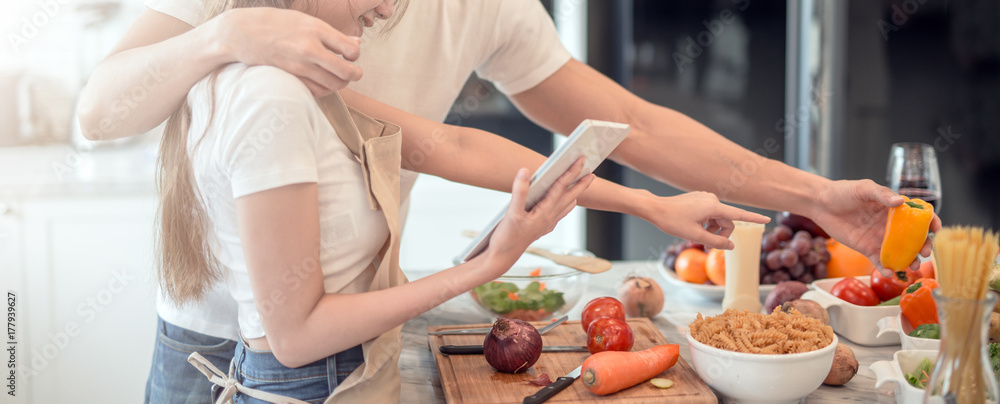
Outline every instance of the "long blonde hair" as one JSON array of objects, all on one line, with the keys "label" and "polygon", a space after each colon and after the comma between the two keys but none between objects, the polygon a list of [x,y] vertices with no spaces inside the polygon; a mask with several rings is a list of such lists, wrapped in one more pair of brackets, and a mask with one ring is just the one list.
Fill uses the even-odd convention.
[{"label": "long blonde hair", "polygon": [[[156,238],[157,262],[157,278],[162,292],[175,303],[182,304],[201,300],[214,282],[220,279],[222,272],[220,263],[211,250],[208,235],[211,231],[211,221],[205,209],[201,196],[195,186],[193,170],[187,146],[191,114],[190,107],[185,99],[167,121],[161,141],[157,163],[157,186],[161,197],[157,216],[159,230]],[[294,0],[211,0],[205,2],[202,21],[207,21],[230,9],[256,7],[289,8]],[[387,32],[400,20],[408,0],[396,0],[396,13],[380,29],[381,33]],[[220,68],[210,74],[208,88],[212,89]],[[211,91],[211,106],[214,108],[215,93]],[[212,113],[206,129],[211,125]]]}]

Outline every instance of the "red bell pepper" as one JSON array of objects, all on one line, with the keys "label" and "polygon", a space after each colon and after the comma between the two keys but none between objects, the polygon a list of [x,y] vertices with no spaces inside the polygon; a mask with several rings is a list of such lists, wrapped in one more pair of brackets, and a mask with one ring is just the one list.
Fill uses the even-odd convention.
[{"label": "red bell pepper", "polygon": [[930,291],[939,287],[938,283],[935,279],[921,278],[903,292],[900,299],[900,305],[902,316],[908,320],[913,328],[917,327],[924,324],[938,324],[939,320],[935,302]]}]

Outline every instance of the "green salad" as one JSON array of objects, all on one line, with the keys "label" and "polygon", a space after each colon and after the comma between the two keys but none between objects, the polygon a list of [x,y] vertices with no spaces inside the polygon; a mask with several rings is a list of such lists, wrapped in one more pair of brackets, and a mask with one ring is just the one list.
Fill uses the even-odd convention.
[{"label": "green salad", "polygon": [[926,384],[929,380],[933,370],[934,366],[930,359],[924,358],[915,370],[911,373],[906,373],[905,376],[906,380],[913,386],[924,390]]},{"label": "green salad", "polygon": [[[934,368],[934,364],[929,358],[924,358],[918,366],[913,372],[904,375],[907,381],[913,386],[922,389],[924,389],[929,380]],[[1000,344],[996,343],[990,343],[988,347],[988,351],[991,367],[995,375],[1000,375]]]},{"label": "green salad", "polygon": [[940,325],[938,324],[928,323],[930,324],[923,324],[919,326],[908,334],[911,337],[919,338],[936,339],[940,339]]},{"label": "green salad", "polygon": [[540,311],[551,313],[563,307],[565,302],[562,292],[544,288],[543,283],[534,280],[521,290],[514,283],[495,281],[475,287],[472,292],[484,307],[497,314],[506,314],[517,310]]}]

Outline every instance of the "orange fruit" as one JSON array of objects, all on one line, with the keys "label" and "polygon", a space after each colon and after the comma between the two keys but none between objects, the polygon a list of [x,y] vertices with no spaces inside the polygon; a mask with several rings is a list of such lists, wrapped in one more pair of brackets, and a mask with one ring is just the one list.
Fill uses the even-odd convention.
[{"label": "orange fruit", "polygon": [[707,254],[706,263],[706,273],[709,280],[716,285],[725,285],[725,259],[724,250],[718,249],[710,249]]},{"label": "orange fruit", "polygon": [[936,273],[932,257],[921,263],[919,268],[920,276],[924,278],[936,279]]},{"label": "orange fruit", "polygon": [[831,257],[827,265],[827,278],[833,278],[870,275],[874,265],[870,262],[866,256],[832,239],[827,239],[827,248],[830,253]]},{"label": "orange fruit", "polygon": [[706,271],[706,264],[707,254],[702,250],[693,248],[689,248],[682,251],[677,257],[675,263],[675,271],[680,279],[690,283],[702,284],[708,279]]}]

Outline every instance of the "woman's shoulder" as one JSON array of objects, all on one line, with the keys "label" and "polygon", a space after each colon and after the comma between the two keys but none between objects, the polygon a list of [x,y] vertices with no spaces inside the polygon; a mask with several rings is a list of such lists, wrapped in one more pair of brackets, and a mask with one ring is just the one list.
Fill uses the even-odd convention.
[{"label": "woman's shoulder", "polygon": [[287,72],[276,67],[263,65],[251,66],[241,63],[233,63],[221,69],[215,80],[214,89],[221,94],[228,93],[236,96],[257,97],[263,96],[270,97],[279,97],[314,102],[311,93],[299,78]]}]

